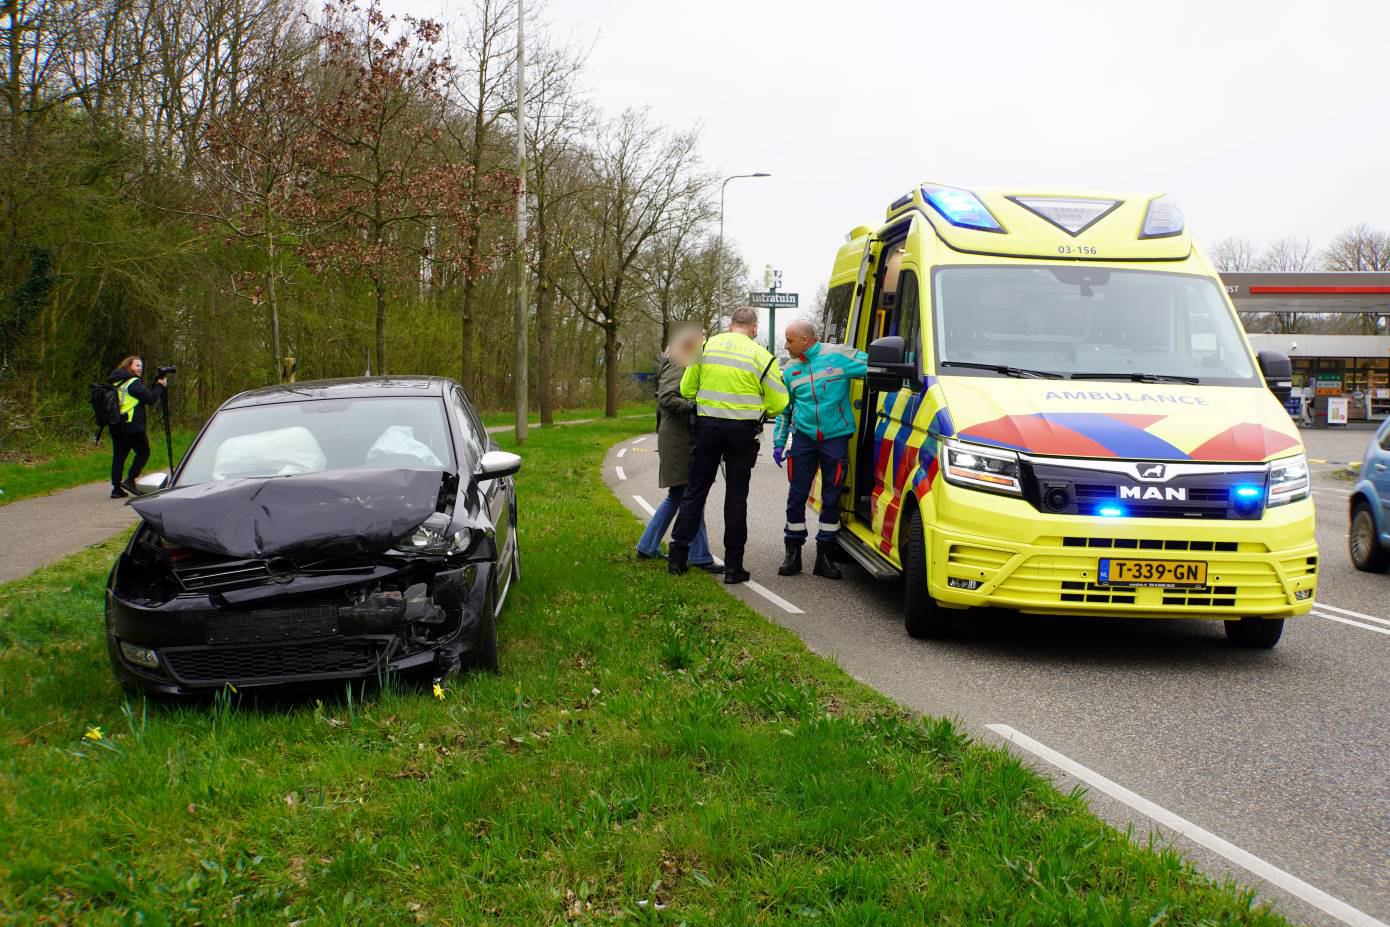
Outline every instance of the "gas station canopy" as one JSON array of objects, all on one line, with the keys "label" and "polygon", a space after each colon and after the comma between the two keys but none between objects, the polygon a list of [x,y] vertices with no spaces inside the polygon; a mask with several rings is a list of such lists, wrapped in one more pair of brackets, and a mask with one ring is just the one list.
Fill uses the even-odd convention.
[{"label": "gas station canopy", "polygon": [[1228,272],[1219,274],[1237,310],[1243,312],[1357,313],[1390,313],[1390,272]]}]

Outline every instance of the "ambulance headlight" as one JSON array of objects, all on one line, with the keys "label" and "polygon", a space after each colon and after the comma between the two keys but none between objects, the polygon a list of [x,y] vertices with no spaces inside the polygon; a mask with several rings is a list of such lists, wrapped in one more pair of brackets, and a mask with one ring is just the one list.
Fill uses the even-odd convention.
[{"label": "ambulance headlight", "polygon": [[936,185],[923,185],[922,192],[924,199],[951,224],[961,228],[998,233],[1004,232],[1001,225],[974,193],[967,190]]},{"label": "ambulance headlight", "polygon": [[1184,227],[1184,220],[1181,210],[1164,195],[1151,201],[1148,206],[1139,238],[1148,239],[1176,236],[1182,232]]},{"label": "ambulance headlight", "polygon": [[946,444],[944,474],[948,482],[965,487],[1018,496],[1022,495],[1020,478],[1021,474],[1019,459],[1013,452],[960,443]]},{"label": "ambulance headlight", "polygon": [[1276,461],[1271,465],[1267,508],[1308,498],[1310,487],[1306,456],[1301,454]]}]

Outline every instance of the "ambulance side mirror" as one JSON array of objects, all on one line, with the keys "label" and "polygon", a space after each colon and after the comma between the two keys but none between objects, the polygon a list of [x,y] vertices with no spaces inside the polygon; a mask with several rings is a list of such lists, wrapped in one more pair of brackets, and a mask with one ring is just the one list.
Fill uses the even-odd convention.
[{"label": "ambulance side mirror", "polygon": [[1263,376],[1268,387],[1281,403],[1286,403],[1290,400],[1292,392],[1292,365],[1288,356],[1274,351],[1260,351],[1256,357]]},{"label": "ambulance side mirror", "polygon": [[867,362],[868,368],[867,379],[869,388],[880,391],[896,391],[902,389],[905,379],[915,388],[919,383],[916,364],[904,360],[906,351],[904,339],[900,336],[885,336],[870,343],[867,352]]}]

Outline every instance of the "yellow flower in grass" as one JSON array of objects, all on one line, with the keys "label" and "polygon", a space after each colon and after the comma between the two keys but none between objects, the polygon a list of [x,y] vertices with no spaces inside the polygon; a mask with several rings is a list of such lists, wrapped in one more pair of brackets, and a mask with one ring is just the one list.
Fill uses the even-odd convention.
[{"label": "yellow flower in grass", "polygon": [[88,729],[84,735],[84,738],[91,741],[99,741],[103,739],[104,735],[100,727],[96,726]]},{"label": "yellow flower in grass", "polygon": [[445,700],[445,694],[444,690],[438,682],[433,683],[433,693],[434,697],[440,700]]}]

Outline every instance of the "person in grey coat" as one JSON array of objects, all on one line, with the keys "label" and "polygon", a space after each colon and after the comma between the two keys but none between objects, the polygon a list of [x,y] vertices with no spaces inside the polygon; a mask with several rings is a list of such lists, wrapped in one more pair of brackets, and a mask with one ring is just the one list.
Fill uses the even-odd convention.
[{"label": "person in grey coat", "polygon": [[[702,348],[705,333],[697,324],[679,326],[672,335],[658,372],[657,398],[659,411],[658,442],[659,465],[658,486],[667,490],[667,494],[655,511],[637,545],[639,560],[663,557],[660,544],[679,510],[688,479],[692,440],[690,423],[695,410],[694,402],[682,397],[679,386],[685,368]],[[701,567],[711,572],[721,571],[709,549],[705,527],[702,519],[688,555],[688,565]]]}]

